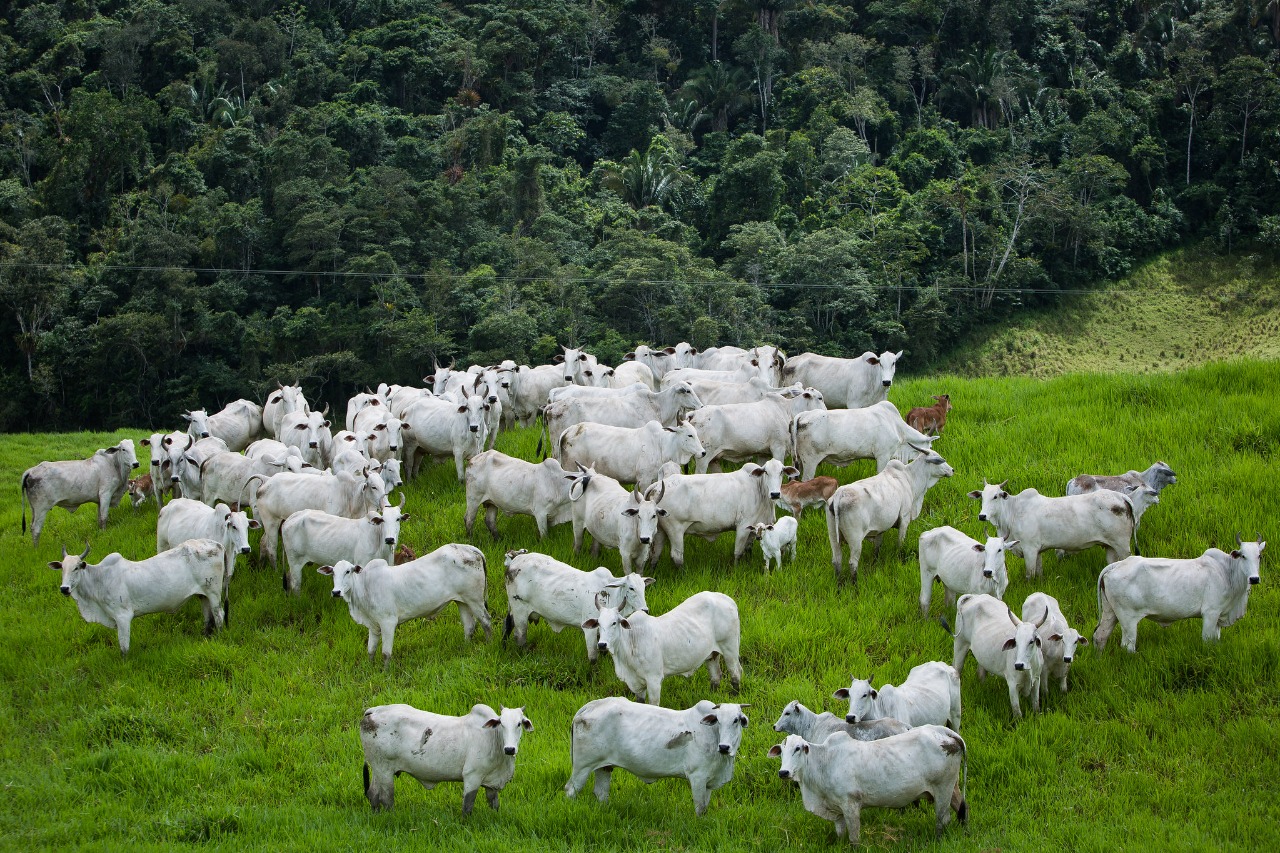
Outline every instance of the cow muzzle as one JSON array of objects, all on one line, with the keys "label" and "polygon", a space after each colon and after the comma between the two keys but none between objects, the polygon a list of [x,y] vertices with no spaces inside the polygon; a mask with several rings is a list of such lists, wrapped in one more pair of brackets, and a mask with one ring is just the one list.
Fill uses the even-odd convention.
[{"label": "cow muzzle", "polygon": [[517,754],[517,747],[513,746],[506,746],[504,749],[504,753],[509,756],[513,756]]},{"label": "cow muzzle", "polygon": [[848,714],[845,718],[845,722],[849,724],[856,724],[857,720],[856,715],[852,714]]},{"label": "cow muzzle", "polygon": [[60,592],[65,596],[71,596],[71,590],[69,586],[60,586]]},{"label": "cow muzzle", "polygon": [[202,439],[210,437],[210,433],[206,432],[201,432],[201,437]]},{"label": "cow muzzle", "polygon": [[385,544],[390,545],[395,545],[396,541],[393,537],[388,537],[384,539]]},{"label": "cow muzzle", "polygon": [[882,386],[888,388],[886,387],[891,387],[892,383],[892,380],[883,380],[882,382]]},{"label": "cow muzzle", "polygon": [[243,555],[247,555],[251,553],[251,546],[245,546],[239,549],[239,553]]},{"label": "cow muzzle", "polygon": [[472,433],[478,432],[478,425],[472,425],[468,428]]},{"label": "cow muzzle", "polygon": [[608,646],[606,642],[598,642],[597,647],[599,651],[606,652],[608,651]]},{"label": "cow muzzle", "polygon": [[770,499],[776,500],[781,497],[781,492],[770,492]]},{"label": "cow muzzle", "polygon": [[135,461],[136,462],[133,462],[131,466],[133,469],[137,469],[139,467],[139,463]]},{"label": "cow muzzle", "polygon": [[724,743],[718,745],[718,747],[720,754],[727,755],[731,753],[731,748],[729,744],[722,744]]},{"label": "cow muzzle", "polygon": [[652,538],[648,537],[641,537],[640,540],[641,544],[650,544]]},{"label": "cow muzzle", "polygon": [[1072,662],[1073,658],[1070,656],[1064,656],[1063,659],[1064,663],[1070,664]]},{"label": "cow muzzle", "polygon": [[175,475],[171,476],[171,482],[174,483],[178,483],[179,481],[179,477]]},{"label": "cow muzzle", "polygon": [[1249,585],[1256,585],[1260,583],[1260,576],[1254,576],[1249,578]]},{"label": "cow muzzle", "polygon": [[983,577],[989,579],[993,577],[993,572],[986,568],[983,572]]},{"label": "cow muzzle", "polygon": [[778,776],[783,779],[789,779],[791,775],[790,771],[783,769],[778,770]]},{"label": "cow muzzle", "polygon": [[342,594],[340,590],[332,590],[331,594],[333,598],[341,598]]},{"label": "cow muzzle", "polygon": [[984,514],[980,513],[978,517],[979,521],[983,522],[987,522],[987,518],[986,514]]},{"label": "cow muzzle", "polygon": [[1015,670],[1020,671],[1025,671],[1026,667],[1025,663],[1017,662],[1014,666]]}]

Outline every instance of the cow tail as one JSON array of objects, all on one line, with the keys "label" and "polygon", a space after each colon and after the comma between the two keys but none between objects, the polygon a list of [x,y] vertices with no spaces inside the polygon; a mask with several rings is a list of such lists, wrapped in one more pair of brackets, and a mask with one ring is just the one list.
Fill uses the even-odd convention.
[{"label": "cow tail", "polygon": [[363,784],[364,792],[367,798],[370,785],[370,769],[368,763],[364,761],[363,766]]},{"label": "cow tail", "polygon": [[790,420],[789,429],[791,447],[790,447],[793,465],[797,467],[803,468],[802,462],[798,454],[798,414],[793,414]]},{"label": "cow tail", "polygon": [[[535,452],[535,456],[539,456],[544,459],[547,457],[543,455],[544,438],[549,448],[549,437],[547,437],[547,431],[545,419],[545,415],[542,415],[542,427],[539,431],[539,437],[537,446]],[[541,416],[541,410],[539,412]]]},{"label": "cow tail", "polygon": [[1100,624],[1104,614],[1104,604],[1109,607],[1110,605],[1106,598],[1105,587],[1105,581],[1106,569],[1105,566],[1103,570],[1099,575],[1096,591],[1099,617]]},{"label": "cow tail", "polygon": [[509,610],[504,619],[504,628],[502,642],[504,646],[514,630],[514,620]]},{"label": "cow tail", "polygon": [[21,483],[22,505],[22,531],[25,535],[27,529],[26,518],[26,508],[28,501],[27,490],[29,487],[30,474],[24,473]]},{"label": "cow tail", "polygon": [[955,736],[960,742],[963,751],[962,770],[961,797],[961,803],[960,807],[957,811],[957,816],[962,824],[967,824],[968,815],[967,796],[967,774],[968,756],[967,745],[962,737],[957,733]]}]

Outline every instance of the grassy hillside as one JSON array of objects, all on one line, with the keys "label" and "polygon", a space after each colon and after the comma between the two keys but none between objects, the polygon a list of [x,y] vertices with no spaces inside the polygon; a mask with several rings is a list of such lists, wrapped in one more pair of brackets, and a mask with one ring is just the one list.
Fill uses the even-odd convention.
[{"label": "grassy hillside", "polygon": [[1131,276],[1094,293],[1064,297],[1061,306],[1025,314],[999,327],[980,329],[935,367],[940,372],[971,376],[1055,376],[1071,372],[1174,372],[1205,363],[1243,358],[1280,359],[1280,267],[1253,257],[1226,258],[1193,248],[1170,253],[1142,266]]},{"label": "grassy hillside", "polygon": [[[12,486],[0,516],[0,720],[0,836],[12,850],[74,846],[162,848],[209,842],[234,849],[449,849],[453,850],[678,849],[717,850],[840,849],[829,824],[804,812],[796,789],[780,780],[766,750],[781,739],[770,727],[788,700],[844,714],[845,704],[828,698],[854,675],[899,683],[915,663],[951,657],[951,638],[919,613],[915,546],[920,531],[947,523],[978,535],[975,503],[964,496],[986,478],[1057,495],[1074,473],[1121,471],[1164,458],[1181,479],[1145,517],[1141,535],[1146,553],[1184,557],[1230,543],[1237,530],[1274,539],[1280,492],[1274,471],[1280,424],[1271,396],[1280,381],[1275,362],[1216,365],[1178,374],[948,381],[956,410],[938,447],[958,472],[931,492],[901,551],[890,534],[879,558],[865,551],[859,588],[834,589],[822,517],[810,511],[801,524],[800,559],[766,578],[757,550],[744,565],[730,565],[730,540],[689,542],[687,569],[660,565],[648,602],[658,614],[703,588],[733,595],[742,613],[745,680],[738,701],[753,703],[734,780],[714,795],[707,816],[695,820],[687,784],[673,779],[648,786],[617,772],[610,803],[565,799],[571,716],[586,700],[625,692],[607,660],[587,666],[580,633],[531,626],[528,649],[463,640],[455,608],[400,628],[390,670],[366,662],[365,637],[325,579],[308,570],[300,599],[282,594],[278,572],[241,565],[233,582],[232,626],[218,637],[202,639],[198,604],[135,621],[131,656],[121,660],[113,631],[83,622],[45,563],[90,539],[95,560],[116,549],[135,559],[153,553],[155,510],[114,509],[106,533],[97,532],[91,509],[52,512],[39,550],[20,535],[17,484],[22,469],[43,458],[82,455],[116,437],[89,434],[8,436],[0,446],[0,480]],[[1273,747],[1280,718],[1280,601],[1269,556],[1245,617],[1214,646],[1201,644],[1199,621],[1141,628],[1137,654],[1086,649],[1073,667],[1071,693],[1051,693],[1044,713],[1013,723],[1003,681],[978,682],[971,662],[962,678],[972,821],[934,841],[930,811],[865,811],[862,836],[869,849],[1275,849],[1280,843],[1279,754]],[[524,706],[537,729],[526,738],[498,814],[479,803],[469,820],[460,816],[461,786],[446,783],[429,792],[402,776],[393,813],[373,815],[361,791],[358,721],[364,707],[393,701],[460,715],[475,702]],[[1094,583],[1105,559],[1097,549],[1059,561],[1046,554],[1044,578],[1026,581],[1021,560],[1011,557],[1008,600],[1015,609],[1036,588],[1057,596],[1072,624],[1090,632],[1097,622]],[[407,541],[419,551],[462,540],[462,491],[449,465],[436,466],[408,489]],[[508,547],[539,548],[584,568],[595,562],[571,553],[571,529],[559,526],[540,547],[531,518],[502,519],[500,543],[478,525],[475,540],[489,559],[489,605],[498,626],[506,608],[501,579],[501,556]],[[713,693],[702,672],[663,684],[667,707],[732,698],[726,688]],[[893,398],[902,407],[923,403],[935,381],[896,385]],[[499,438],[500,448],[530,458],[537,438],[532,430]],[[843,483],[872,472],[864,463],[835,472]],[[601,561],[618,571],[616,553]]]}]

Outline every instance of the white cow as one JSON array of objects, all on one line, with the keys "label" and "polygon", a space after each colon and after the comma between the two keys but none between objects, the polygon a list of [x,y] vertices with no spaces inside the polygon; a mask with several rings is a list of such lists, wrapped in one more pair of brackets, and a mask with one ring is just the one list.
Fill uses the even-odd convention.
[{"label": "white cow", "polygon": [[619,550],[624,572],[641,571],[648,562],[658,534],[659,519],[667,513],[657,506],[657,499],[645,496],[638,490],[630,493],[614,479],[596,473],[592,468],[580,468],[578,473],[567,475],[570,482],[569,495],[572,506],[575,553],[580,553],[585,530],[593,537],[592,557],[597,558],[601,545]]},{"label": "white cow", "polygon": [[281,460],[262,456],[255,458],[229,452],[211,454],[198,466],[192,466],[199,471],[201,484],[200,500],[210,507],[222,502],[237,506],[247,506],[251,503],[253,492],[257,485],[249,485],[250,478],[256,476],[266,479],[288,470],[290,464],[299,471],[303,463],[300,457],[286,454]]},{"label": "white cow", "polygon": [[747,383],[754,377],[758,377],[763,381],[769,382],[767,377],[763,376],[753,360],[749,365],[733,369],[723,370],[716,370],[696,368],[682,368],[668,371],[661,380],[660,387],[664,388],[680,382],[708,381],[726,383]]},{"label": "white cow", "polygon": [[769,573],[771,561],[776,563],[778,570],[782,569],[782,555],[784,550],[789,550],[792,562],[796,560],[798,522],[793,516],[784,516],[771,523],[758,523],[752,527],[752,533],[760,542],[764,561],[765,573]]},{"label": "white cow", "polygon": [[217,413],[210,415],[203,409],[189,411],[182,416],[189,422],[188,433],[197,440],[212,437],[221,438],[231,451],[239,452],[259,437],[263,431],[263,421],[262,406],[245,399],[239,399],[229,404]]},{"label": "white cow", "polygon": [[829,735],[842,731],[857,740],[867,741],[883,739],[910,730],[911,726],[895,718],[887,717],[850,723],[830,712],[815,713],[797,700],[789,702],[774,725],[774,731],[796,735],[811,743],[823,743]]},{"label": "white cow", "polygon": [[785,354],[775,346],[765,345],[746,350],[730,346],[710,348],[693,356],[691,366],[699,369],[732,371],[750,366],[763,380],[775,385],[780,384],[782,380],[782,371],[786,361]]},{"label": "white cow", "polygon": [[290,515],[282,524],[281,533],[288,569],[283,578],[283,589],[300,596],[302,571],[306,564],[333,565],[345,560],[354,565],[365,565],[378,558],[391,564],[399,539],[401,523],[412,518],[403,509],[405,499],[402,493],[399,506],[384,505],[360,518],[350,518],[312,509],[301,510]]},{"label": "white cow", "polygon": [[549,527],[570,521],[573,515],[569,495],[569,476],[554,457],[535,465],[491,449],[472,457],[465,472],[466,506],[464,521],[467,535],[471,536],[476,517],[481,507],[485,507],[485,523],[494,539],[499,537],[496,521],[498,512],[529,515],[535,519],[540,538],[545,538]]},{"label": "white cow", "polygon": [[465,461],[483,450],[487,428],[485,417],[486,405],[481,397],[472,394],[461,404],[437,398],[423,397],[411,404],[405,412],[401,431],[404,449],[402,453],[410,480],[419,473],[422,457],[434,459],[453,458],[458,481],[463,482]]},{"label": "white cow", "polygon": [[548,402],[554,402],[570,398],[581,399],[608,399],[621,397],[638,392],[654,390],[640,382],[635,382],[621,386],[603,387],[572,385],[565,385],[551,389],[548,395]]},{"label": "white cow", "polygon": [[[618,579],[605,566],[586,573],[543,554],[523,550],[506,552],[504,581],[509,605],[504,627],[504,639],[514,633],[517,645],[525,646],[528,625],[541,619],[556,633],[568,626],[580,627],[588,620],[594,618],[602,604],[614,607],[625,617],[640,611],[649,611],[644,592],[655,579],[628,572]],[[589,661],[594,663],[598,656],[597,629],[583,628]]]},{"label": "white cow", "polygon": [[345,422],[345,429],[355,432],[355,418],[361,412],[370,407],[386,409],[388,399],[371,391],[365,391],[351,397],[348,402]]},{"label": "white cow", "polygon": [[401,442],[402,423],[400,419],[392,415],[383,407],[369,407],[357,413],[355,420],[357,438],[363,437],[365,441],[363,451],[369,458],[381,461],[398,456]]},{"label": "white cow", "polygon": [[332,566],[322,566],[317,571],[334,579],[333,595],[346,601],[352,619],[369,630],[367,650],[371,662],[380,639],[385,666],[392,656],[396,627],[411,619],[433,617],[453,601],[457,603],[465,638],[471,641],[478,623],[489,640],[493,635],[485,603],[486,560],[478,548],[462,544],[447,544],[409,562],[394,565],[383,559],[372,560],[362,567],[343,560]]},{"label": "white cow", "polygon": [[927,796],[934,803],[936,831],[939,838],[950,820],[953,807],[961,824],[967,823],[968,810],[960,780],[962,766],[967,767],[967,748],[962,738],[949,728],[929,725],[881,740],[861,742],[844,733],[831,734],[823,744],[813,744],[794,734],[769,750],[769,756],[782,758],[779,776],[799,783],[805,810],[833,823],[838,837],[847,835],[851,846],[860,843],[860,811],[867,806],[902,809]]},{"label": "white cow", "polygon": [[961,673],[967,656],[971,650],[978,663],[978,678],[983,679],[988,671],[999,674],[1006,680],[1013,716],[1022,718],[1019,695],[1030,695],[1033,712],[1040,712],[1040,683],[1044,664],[1041,638],[1037,630],[1046,622],[1048,614],[1044,613],[1037,622],[1019,620],[1004,602],[985,594],[966,594],[958,599],[954,645],[954,671]]},{"label": "white cow", "polygon": [[[684,564],[684,538],[687,533],[713,538],[724,532],[734,531],[734,562],[740,559],[751,543],[751,527],[758,523],[772,523],[776,516],[774,501],[780,497],[783,477],[794,477],[800,472],[776,459],[771,459],[762,466],[748,463],[736,472],[668,477],[648,489],[663,511],[660,523],[662,534],[670,543],[672,561],[678,568]],[[662,546],[658,542],[659,548],[654,550],[655,562]]]},{"label": "white cow", "polygon": [[279,440],[288,446],[297,447],[306,462],[317,468],[327,468],[334,452],[333,437],[330,428],[330,423],[327,419],[328,405],[320,412],[294,412],[281,417]]},{"label": "white cow", "polygon": [[148,447],[150,454],[149,473],[152,479],[152,491],[158,506],[163,508],[165,495],[173,497],[174,493],[175,480],[171,478],[165,464],[170,462],[168,453],[164,443],[165,433],[154,433],[140,440],[140,445]]},{"label": "white cow", "polygon": [[608,798],[613,770],[624,768],[648,784],[660,778],[684,778],[689,781],[697,816],[705,814],[712,793],[732,780],[735,758],[741,744],[742,732],[749,722],[743,711],[751,706],[730,703],[714,704],[704,699],[687,710],[671,710],[614,697],[590,701],[575,714],[572,725],[572,772],[564,790],[570,799],[585,788],[589,776],[595,772],[594,795],[602,802]]},{"label": "white cow", "polygon": [[582,622],[583,629],[599,629],[598,648],[612,655],[616,674],[640,700],[660,705],[662,682],[667,675],[679,674],[690,678],[705,662],[713,691],[720,687],[722,657],[735,693],[741,685],[742,669],[739,658],[740,626],[736,603],[729,596],[716,592],[703,591],[690,597],[665,614],[655,617],[642,610],[625,617],[613,606],[601,606],[597,616]]},{"label": "white cow", "polygon": [[1080,645],[1087,645],[1089,641],[1075,629],[1070,627],[1056,599],[1043,592],[1033,592],[1024,602],[1021,616],[1024,621],[1034,621],[1046,613],[1048,617],[1039,633],[1042,639],[1042,654],[1044,661],[1044,671],[1040,682],[1042,695],[1047,695],[1051,679],[1058,681],[1062,693],[1068,692],[1069,668]]},{"label": "white cow", "polygon": [[651,368],[645,364],[637,361],[626,361],[614,368],[609,368],[604,371],[611,388],[624,388],[636,383],[652,390],[657,390],[659,386],[659,379]]},{"label": "white cow", "polygon": [[1079,475],[1068,482],[1066,489],[1066,495],[1082,494],[1101,489],[1124,492],[1128,486],[1144,486],[1160,493],[1164,488],[1177,482],[1177,475],[1164,461],[1157,461],[1144,471],[1131,470],[1121,475]]},{"label": "white cow", "polygon": [[600,399],[563,399],[547,405],[543,413],[549,452],[564,431],[575,424],[586,422],[633,428],[639,427],[654,419],[666,426],[674,426],[686,412],[699,408],[703,405],[687,383],[678,383],[659,392],[655,392],[639,389],[631,393]]},{"label": "white cow", "polygon": [[254,515],[262,525],[262,536],[260,540],[260,556],[269,565],[277,565],[277,545],[281,524],[296,511],[314,509],[349,518],[361,518],[366,512],[379,510],[385,501],[385,485],[380,476],[370,473],[360,477],[346,472],[335,475],[328,474],[318,475],[283,473],[267,479],[252,491],[251,507]]},{"label": "white cow", "polygon": [[580,385],[602,387],[607,387],[607,380],[601,383],[598,369],[599,365],[596,356],[590,354],[579,348],[562,347],[564,354],[557,354],[554,360],[562,368],[565,381]]},{"label": "white cow", "polygon": [[869,350],[856,359],[833,358],[810,353],[804,353],[787,359],[782,371],[784,382],[799,382],[806,387],[815,387],[823,394],[829,408],[863,408],[885,400],[896,371],[896,364],[902,353],[883,352],[878,356]]},{"label": "white cow", "polygon": [[591,422],[575,424],[561,433],[556,449],[561,465],[569,471],[579,466],[594,468],[598,473],[611,477],[623,483],[635,483],[637,490],[645,489],[658,479],[661,466],[669,460],[683,467],[692,458],[703,458],[706,453],[693,426],[687,421],[674,427],[665,427],[655,419],[638,428],[620,427]]},{"label": "white cow", "polygon": [[950,608],[958,596],[967,593],[987,593],[1001,600],[1009,583],[1004,553],[1018,544],[1016,539],[1009,543],[997,536],[988,537],[985,544],[948,525],[926,531],[919,538],[920,605],[922,615],[928,616],[934,579],[940,580],[946,592],[945,605]]},{"label": "white cow", "polygon": [[38,545],[45,518],[51,507],[60,506],[73,511],[85,503],[98,504],[98,528],[104,530],[110,508],[116,506],[128,490],[129,472],[139,466],[132,439],[123,439],[117,445],[97,450],[89,459],[64,461],[42,462],[26,470],[21,478],[22,508],[22,530],[26,533],[26,504],[31,503],[33,545]]},{"label": "white cow", "polygon": [[837,585],[842,584],[841,569],[844,543],[849,544],[849,570],[852,581],[856,583],[863,541],[869,535],[874,538],[878,554],[883,534],[897,527],[899,534],[899,549],[904,545],[909,524],[921,514],[924,495],[940,479],[954,475],[954,469],[939,455],[931,450],[915,448],[920,451],[916,459],[905,465],[899,460],[891,460],[885,470],[873,476],[838,488],[827,502],[826,515],[829,542]]},{"label": "white cow", "polygon": [[198,539],[188,541],[145,560],[131,561],[114,552],[97,564],[85,563],[89,547],[79,556],[67,554],[64,547],[62,561],[48,563],[49,567],[61,572],[61,593],[74,599],[83,619],[116,629],[122,656],[129,652],[131,620],[136,616],[176,610],[190,597],[199,597],[203,608],[206,635],[223,626],[225,615],[223,593],[225,586],[223,545],[211,539]]},{"label": "white cow", "polygon": [[775,393],[793,394],[803,392],[804,388],[798,383],[784,387],[780,387],[757,376],[746,382],[723,382],[711,380],[695,380],[688,384],[704,405],[725,405],[755,402]]},{"label": "white cow", "polygon": [[532,426],[541,409],[548,404],[550,390],[570,383],[565,381],[563,368],[559,365],[541,365],[533,368],[522,364],[513,375],[514,379],[512,396],[513,414],[520,426]]},{"label": "white cow", "polygon": [[166,551],[188,540],[197,539],[209,539],[222,542],[224,562],[224,579],[228,581],[233,577],[236,556],[251,554],[248,531],[262,526],[256,519],[249,519],[244,511],[234,511],[224,503],[211,507],[197,501],[179,498],[172,501],[160,511],[157,523],[157,553]]},{"label": "white cow", "polygon": [[1231,626],[1245,614],[1251,585],[1260,583],[1260,560],[1266,544],[1260,534],[1256,542],[1243,542],[1237,534],[1238,547],[1229,553],[1212,547],[1194,559],[1131,557],[1109,565],[1102,570],[1097,585],[1100,622],[1094,633],[1094,644],[1099,651],[1103,649],[1117,623],[1121,626],[1123,646],[1130,652],[1136,651],[1138,622],[1147,617],[1165,627],[1180,619],[1202,618],[1202,637],[1205,642],[1218,641],[1221,627]]},{"label": "white cow", "polygon": [[[681,361],[674,357],[677,351],[673,346],[665,349],[654,349],[645,345],[639,345],[634,351],[625,354],[623,365],[633,363],[642,365],[648,369],[655,380],[659,380],[670,370],[690,366],[691,359],[686,350],[686,357]],[[685,347],[691,349],[687,343]]]},{"label": "white cow", "polygon": [[285,415],[297,412],[309,412],[309,406],[301,389],[297,383],[289,386],[284,386],[278,383],[278,389],[270,393],[262,411],[262,418],[264,430],[268,436],[280,439],[280,422]]},{"label": "white cow", "polygon": [[696,473],[706,473],[711,465],[724,461],[748,461],[760,456],[785,460],[792,449],[791,423],[798,413],[824,409],[822,397],[815,389],[809,389],[790,396],[772,392],[759,401],[724,405],[707,405],[689,415],[688,421],[696,430],[707,454],[696,461]]},{"label": "white cow", "polygon": [[957,670],[940,661],[931,661],[913,667],[902,685],[882,684],[878,691],[873,686],[874,676],[867,679],[853,679],[849,688],[841,688],[833,693],[833,698],[848,700],[850,705],[845,721],[852,724],[890,718],[912,726],[931,724],[942,725],[958,730],[961,724],[961,699],[960,682]]},{"label": "white cow", "polygon": [[463,815],[470,815],[477,794],[483,787],[490,807],[497,811],[500,792],[514,777],[515,759],[523,733],[533,731],[533,725],[521,708],[504,708],[497,714],[487,705],[475,704],[467,716],[453,717],[422,711],[405,704],[376,706],[367,710],[359,723],[365,762],[363,769],[366,796],[375,811],[393,808],[395,777],[404,771],[430,789],[440,782],[460,781],[463,785]]},{"label": "white cow", "polygon": [[200,468],[209,457],[222,453],[230,452],[225,442],[215,436],[198,440],[192,444],[190,436],[175,432],[165,437],[165,445],[169,455],[170,464],[167,469],[177,487],[174,492],[182,497],[199,500],[203,498],[203,485]]},{"label": "white cow", "polygon": [[883,401],[868,407],[842,410],[806,412],[795,416],[792,433],[797,465],[802,468],[804,480],[812,479],[819,465],[825,462],[840,466],[862,459],[875,459],[878,472],[882,472],[892,458],[908,461],[912,446],[923,447],[931,446],[936,437],[923,434],[906,423],[892,402]]},{"label": "white cow", "polygon": [[1003,538],[1017,541],[1025,562],[1027,578],[1041,575],[1041,552],[1048,550],[1080,551],[1096,545],[1104,546],[1109,563],[1129,556],[1134,529],[1133,503],[1125,496],[1107,489],[1076,496],[1047,497],[1030,488],[1012,496],[999,484],[987,484],[982,489],[969,492],[970,497],[981,501],[979,520],[992,523]]}]

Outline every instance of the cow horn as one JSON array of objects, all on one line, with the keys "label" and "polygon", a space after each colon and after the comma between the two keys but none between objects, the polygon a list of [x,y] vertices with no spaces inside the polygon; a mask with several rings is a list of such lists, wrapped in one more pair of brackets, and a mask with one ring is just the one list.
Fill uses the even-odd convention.
[{"label": "cow horn", "polygon": [[193,446],[194,442],[194,436],[188,435],[188,444],[184,447],[184,451],[189,450]]},{"label": "cow horn", "polygon": [[586,474],[587,468],[583,466],[580,462],[576,463],[580,473]]},{"label": "cow horn", "polygon": [[86,559],[90,551],[90,545],[88,541],[86,541],[86,545],[84,550],[79,556],[82,561]]},{"label": "cow horn", "polygon": [[632,498],[634,503],[642,503],[644,499],[639,489],[638,488],[632,491]]},{"label": "cow horn", "polygon": [[1241,535],[1238,531],[1236,534],[1236,539],[1237,545],[1238,547],[1243,544],[1242,543],[1242,537]]},{"label": "cow horn", "polygon": [[602,592],[597,592],[593,599],[593,603],[597,610],[601,610],[601,605],[600,600]]},{"label": "cow horn", "polygon": [[1040,620],[1035,623],[1035,627],[1038,629],[1046,622],[1049,615],[1049,607],[1046,605],[1045,613]]},{"label": "cow horn", "polygon": [[322,417],[327,416],[329,412],[329,405],[327,401],[325,406],[321,413]]},{"label": "cow horn", "polygon": [[[1011,609],[1007,608],[1007,614],[1011,622],[1015,627],[1019,625],[1019,621],[1015,617]],[[1047,614],[1047,608],[1046,611]]]},{"label": "cow horn", "polygon": [[65,559],[67,555],[66,549],[64,544],[62,547],[62,558],[60,559]]},{"label": "cow horn", "polygon": [[400,494],[400,501],[398,505],[399,508],[403,508],[405,506],[406,498],[405,492],[401,491]]},{"label": "cow horn", "polygon": [[1003,489],[1007,483],[1008,482],[1007,478],[1006,480],[1001,482],[1002,483],[997,484],[999,488]]},{"label": "cow horn", "polygon": [[660,503],[660,502],[665,494],[665,481],[661,481],[659,485],[659,490],[657,496],[652,500],[656,503]]}]

